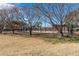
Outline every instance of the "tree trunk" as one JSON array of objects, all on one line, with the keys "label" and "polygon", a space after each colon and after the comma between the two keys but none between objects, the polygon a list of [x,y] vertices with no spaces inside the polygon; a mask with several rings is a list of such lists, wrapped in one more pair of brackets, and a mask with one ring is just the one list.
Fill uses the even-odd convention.
[{"label": "tree trunk", "polygon": [[73,25],[71,25],[70,34],[72,37],[73,33]]},{"label": "tree trunk", "polygon": [[64,36],[63,31],[63,27],[61,27],[59,31],[59,33],[58,37],[61,38]]},{"label": "tree trunk", "polygon": [[4,28],[0,28],[0,33],[2,33],[3,29]]},{"label": "tree trunk", "polygon": [[45,33],[46,31],[46,26],[45,28]]},{"label": "tree trunk", "polygon": [[30,33],[30,37],[32,34],[32,27],[30,27],[29,31]]},{"label": "tree trunk", "polygon": [[2,33],[2,29],[0,29],[0,33]]},{"label": "tree trunk", "polygon": [[73,34],[73,25],[71,25],[71,26],[67,28],[68,32],[68,36],[71,37]]},{"label": "tree trunk", "polygon": [[15,33],[13,28],[12,31],[13,35]]},{"label": "tree trunk", "polygon": [[63,30],[61,28],[60,33],[61,37],[65,36],[63,34]]},{"label": "tree trunk", "polygon": [[68,30],[67,37],[71,36],[70,35],[70,29],[71,28],[67,27],[67,32]]}]

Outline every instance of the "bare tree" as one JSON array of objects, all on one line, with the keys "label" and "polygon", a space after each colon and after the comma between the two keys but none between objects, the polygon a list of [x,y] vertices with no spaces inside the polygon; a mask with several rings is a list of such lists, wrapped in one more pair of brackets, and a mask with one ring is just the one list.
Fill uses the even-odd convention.
[{"label": "bare tree", "polygon": [[32,31],[35,26],[40,18],[40,17],[33,7],[26,7],[22,9],[25,15],[24,14],[25,17],[24,18],[28,21],[26,21],[28,24],[29,31],[30,35],[32,35]]},{"label": "bare tree", "polygon": [[[63,31],[63,27],[65,24],[64,23],[66,22],[64,22],[66,19],[66,14],[68,14],[69,13],[71,8],[70,5],[71,4],[65,4],[61,3],[59,4],[39,4],[35,7],[39,10],[40,10],[40,11],[43,15],[49,19],[50,23],[52,26],[52,27],[55,26],[56,30],[59,32],[61,37],[63,37],[64,36]],[[58,25],[60,26],[57,26]]]},{"label": "bare tree", "polygon": [[73,33],[75,26],[79,25],[78,24],[79,14],[79,9],[77,7],[77,9],[70,12],[66,17],[67,20],[65,22],[68,28],[68,32],[70,32],[68,34],[72,36],[74,32]]},{"label": "bare tree", "polygon": [[9,29],[12,30],[12,31],[14,35],[14,29],[12,21],[15,20],[19,21],[18,20],[17,18],[16,18],[18,14],[19,9],[18,12],[16,9],[18,8],[11,8],[13,9],[8,9],[2,10],[1,16],[5,19],[2,20],[4,21],[4,25],[5,29]]}]

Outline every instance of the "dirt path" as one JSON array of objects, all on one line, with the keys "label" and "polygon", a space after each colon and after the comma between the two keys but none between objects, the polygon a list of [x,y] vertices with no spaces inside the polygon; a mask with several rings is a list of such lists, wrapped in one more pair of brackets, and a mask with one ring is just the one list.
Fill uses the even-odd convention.
[{"label": "dirt path", "polygon": [[68,43],[60,44],[62,43],[56,44],[52,44],[43,40],[42,40],[39,38],[27,38],[23,37],[16,35],[18,36],[9,35],[11,36],[7,35],[0,35],[0,55],[79,55],[79,43]]}]

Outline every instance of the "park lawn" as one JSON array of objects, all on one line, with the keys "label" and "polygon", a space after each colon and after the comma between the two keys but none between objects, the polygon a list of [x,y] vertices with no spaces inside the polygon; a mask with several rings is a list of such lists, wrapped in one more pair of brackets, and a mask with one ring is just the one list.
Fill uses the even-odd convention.
[{"label": "park lawn", "polygon": [[44,40],[52,43],[52,44],[65,43],[79,43],[79,37],[78,36],[75,36],[71,37],[61,37],[63,38],[51,37],[43,38]]},{"label": "park lawn", "polygon": [[[11,56],[16,55],[16,56],[20,55],[18,56],[26,55],[24,56],[30,55],[34,55],[35,57],[35,55],[39,56],[39,55],[43,56],[44,54],[44,56],[49,55],[79,55],[79,45],[78,41],[77,41],[73,40],[76,38],[72,38],[72,40],[70,40],[70,38],[61,39],[57,38],[51,38],[37,37],[34,36],[30,37],[20,35],[10,34],[0,34],[0,55],[13,55]],[[78,38],[76,39],[78,40]]]}]

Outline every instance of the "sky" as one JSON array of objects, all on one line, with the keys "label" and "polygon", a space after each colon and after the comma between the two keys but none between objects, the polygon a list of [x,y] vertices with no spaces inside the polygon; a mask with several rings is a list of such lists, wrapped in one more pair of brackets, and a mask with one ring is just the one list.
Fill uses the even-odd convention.
[{"label": "sky", "polygon": [[1,3],[12,3],[10,2],[15,3],[78,3],[79,1],[79,0],[0,0]]},{"label": "sky", "polygon": [[22,7],[26,7],[27,5],[27,7],[31,7],[33,3],[16,3],[16,6]]},{"label": "sky", "polygon": [[[31,3],[0,3],[0,10],[7,9],[8,10],[14,7],[20,7],[18,8],[27,7],[32,7],[34,5]],[[44,22],[42,26],[45,27],[46,26],[47,28],[48,24],[46,25]]]},{"label": "sky", "polygon": [[32,3],[0,3],[0,9],[6,9],[7,7],[7,9],[15,7],[15,6],[20,7],[31,7],[32,5]]},{"label": "sky", "polygon": [[[32,7],[33,6],[33,3],[14,3],[14,4],[11,4],[11,3],[0,3],[0,9],[9,9],[15,7],[16,5],[17,7],[21,8],[21,7]],[[78,3],[74,4],[74,6],[72,4],[73,10],[79,7],[79,4]],[[48,26],[48,24],[47,25],[44,23],[43,26]],[[49,26],[50,26],[50,25]]]},{"label": "sky", "polygon": [[[33,3],[0,3],[0,9],[6,8],[4,9],[8,8],[6,9],[11,8],[12,8],[16,6],[19,7],[32,7]],[[79,7],[79,3],[75,3],[74,6],[72,4],[73,10]]]},{"label": "sky", "polygon": [[[33,3],[19,3],[15,5],[19,6],[17,7],[32,7]],[[75,8],[79,8],[79,3],[73,3],[72,6],[72,10],[77,9]],[[47,23],[47,24],[43,22],[43,27],[47,27],[51,25]]]}]

